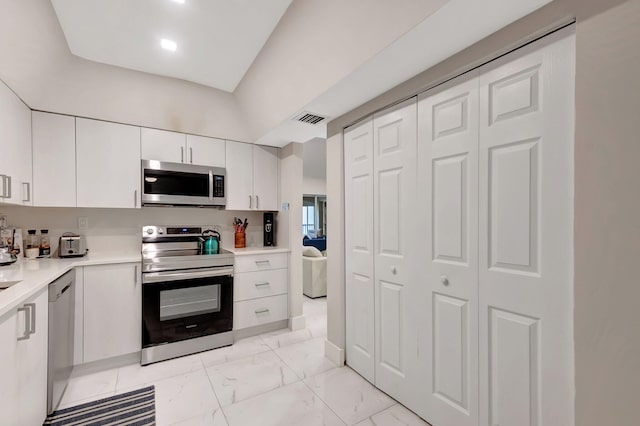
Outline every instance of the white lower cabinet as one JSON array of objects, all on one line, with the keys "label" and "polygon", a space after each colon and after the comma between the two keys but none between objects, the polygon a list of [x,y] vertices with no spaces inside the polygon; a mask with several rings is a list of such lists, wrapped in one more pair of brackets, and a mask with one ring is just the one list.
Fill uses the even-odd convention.
[{"label": "white lower cabinet", "polygon": [[0,320],[0,378],[0,408],[1,424],[18,426],[42,424],[46,416],[47,398],[48,288],[44,288],[37,294],[4,315]]},{"label": "white lower cabinet", "polygon": [[86,363],[141,351],[141,309],[142,299],[140,268],[140,263],[121,264],[92,266],[84,266],[84,281],[83,360]]},{"label": "white lower cabinet", "polygon": [[573,387],[572,252],[573,190],[573,93],[575,36],[560,32],[420,95],[417,110],[415,100],[408,100],[344,131],[345,201],[346,364],[435,426],[541,425],[573,425]]},{"label": "white lower cabinet", "polygon": [[277,253],[273,254],[236,256],[235,261],[234,288],[234,330],[238,330],[283,320],[288,318],[288,253]]}]

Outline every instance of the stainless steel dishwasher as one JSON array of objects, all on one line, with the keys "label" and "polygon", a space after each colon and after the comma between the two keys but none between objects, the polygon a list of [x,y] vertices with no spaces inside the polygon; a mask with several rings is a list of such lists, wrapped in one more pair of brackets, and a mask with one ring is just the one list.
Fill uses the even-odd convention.
[{"label": "stainless steel dishwasher", "polygon": [[47,412],[51,413],[57,408],[66,388],[73,367],[74,345],[74,322],[75,300],[75,270],[66,273],[49,285],[48,348],[48,382],[47,397],[48,403]]}]

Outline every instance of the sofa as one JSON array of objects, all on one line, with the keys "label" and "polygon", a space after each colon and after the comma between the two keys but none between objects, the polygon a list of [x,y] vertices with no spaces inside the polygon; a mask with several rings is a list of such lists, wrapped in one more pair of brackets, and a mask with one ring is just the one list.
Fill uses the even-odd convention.
[{"label": "sofa", "polygon": [[326,258],[318,249],[313,246],[308,246],[303,248],[303,294],[311,298],[314,298],[326,296],[326,279],[327,275]]},{"label": "sofa", "polygon": [[306,234],[303,238],[303,246],[312,246],[316,248],[320,251],[322,252],[326,251],[326,236],[324,236],[316,238],[309,238]]}]

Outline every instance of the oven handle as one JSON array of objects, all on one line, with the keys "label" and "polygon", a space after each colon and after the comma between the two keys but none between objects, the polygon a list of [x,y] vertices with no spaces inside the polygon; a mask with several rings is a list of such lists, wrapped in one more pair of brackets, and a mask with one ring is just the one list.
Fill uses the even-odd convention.
[{"label": "oven handle", "polygon": [[165,272],[144,272],[142,278],[143,284],[148,284],[183,280],[212,277],[227,276],[233,276],[234,268],[217,268],[215,269],[207,269],[189,270]]}]

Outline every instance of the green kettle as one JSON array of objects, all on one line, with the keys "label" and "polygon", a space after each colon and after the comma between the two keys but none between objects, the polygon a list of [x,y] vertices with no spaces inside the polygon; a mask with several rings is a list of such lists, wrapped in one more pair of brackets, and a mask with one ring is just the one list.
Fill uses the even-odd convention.
[{"label": "green kettle", "polygon": [[219,254],[220,242],[221,237],[218,231],[210,230],[205,230],[202,234],[202,254],[209,255],[215,254]]}]

